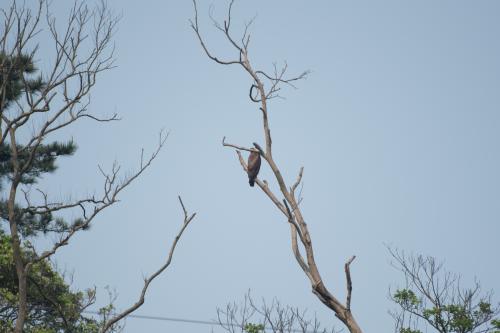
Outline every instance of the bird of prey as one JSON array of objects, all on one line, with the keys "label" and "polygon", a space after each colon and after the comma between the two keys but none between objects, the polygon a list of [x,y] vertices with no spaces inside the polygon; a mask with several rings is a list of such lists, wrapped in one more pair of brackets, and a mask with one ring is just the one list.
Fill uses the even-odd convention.
[{"label": "bird of prey", "polygon": [[254,185],[255,180],[259,172],[261,164],[261,160],[260,153],[257,151],[252,151],[249,156],[248,159],[248,163],[247,170],[249,181],[250,186],[253,187]]}]

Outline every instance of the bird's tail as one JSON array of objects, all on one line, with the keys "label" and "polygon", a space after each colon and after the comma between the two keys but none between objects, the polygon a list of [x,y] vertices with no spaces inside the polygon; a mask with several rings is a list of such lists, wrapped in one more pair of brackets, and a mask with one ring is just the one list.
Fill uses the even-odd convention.
[{"label": "bird's tail", "polygon": [[251,178],[249,178],[249,185],[252,187],[254,187],[255,179]]}]

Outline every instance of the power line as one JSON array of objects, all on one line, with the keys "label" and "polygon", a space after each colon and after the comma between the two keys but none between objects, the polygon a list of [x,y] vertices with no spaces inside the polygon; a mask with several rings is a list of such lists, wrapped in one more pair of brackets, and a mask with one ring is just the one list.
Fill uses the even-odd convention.
[{"label": "power line", "polygon": [[[165,321],[184,322],[187,323],[211,325],[216,325],[221,326],[221,324],[217,322],[213,321],[196,320],[192,319],[179,318],[167,317],[159,316],[139,315],[131,314],[126,317],[142,319],[156,320]],[[101,313],[94,311],[82,311],[85,313],[98,315]]]},{"label": "power line", "polygon": [[[224,327],[226,325],[219,322],[213,321],[199,320],[180,318],[168,317],[160,316],[138,315],[134,314],[130,314],[126,317],[141,319],[153,320],[166,321],[180,322],[187,323],[207,325],[215,325]],[[313,333],[317,331],[306,331],[299,329],[290,329],[289,332],[302,333]],[[83,311],[83,313],[98,315],[101,314],[96,311]],[[244,328],[243,326],[236,324],[230,324],[231,326],[235,326],[240,328]],[[269,330],[272,331],[272,329],[268,327],[263,328],[267,331]]]}]

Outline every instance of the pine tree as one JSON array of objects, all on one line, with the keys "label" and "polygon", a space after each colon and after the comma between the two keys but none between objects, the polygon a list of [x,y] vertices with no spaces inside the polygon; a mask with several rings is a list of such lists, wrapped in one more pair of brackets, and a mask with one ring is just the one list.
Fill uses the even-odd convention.
[{"label": "pine tree", "polygon": [[[33,62],[32,56],[24,55],[10,56],[0,53],[0,114],[8,112],[10,107],[26,92],[33,94],[41,91],[45,86],[41,75],[32,80],[25,78],[35,74],[37,70]],[[30,166],[21,174],[20,183],[25,185],[34,183],[46,173],[54,172],[57,168],[55,163],[58,156],[70,156],[76,151],[76,145],[70,141],[66,143],[54,142],[50,144],[41,144],[34,148],[27,149],[21,145],[17,145],[18,159],[20,165],[26,165]],[[16,204],[16,213],[20,233],[23,237],[34,236],[40,232],[54,231],[59,232],[66,230],[68,226],[64,220],[55,218],[50,213],[42,214],[36,214],[28,209],[24,209]],[[3,141],[0,145],[0,191],[5,183],[12,179],[13,169],[12,159],[13,147],[7,142]],[[7,205],[7,199],[0,199],[0,217],[8,222]],[[28,163],[33,152],[32,162]]]},{"label": "pine tree", "polygon": [[[43,260],[33,265],[28,274],[28,302],[29,314],[24,331],[33,333],[38,332],[50,333],[61,332],[97,332],[99,327],[96,321],[82,316],[82,311],[95,297],[93,290],[82,292],[73,292],[58,272],[53,269],[49,261]],[[33,62],[32,56],[20,55],[10,57],[0,53],[0,114],[8,112],[28,89],[30,94],[35,94],[44,88],[45,84],[40,76],[34,79],[24,79],[35,74],[37,70]],[[12,240],[0,227],[0,332],[10,331],[17,316],[18,283],[12,249]],[[70,141],[65,143],[55,142],[48,144],[41,144],[34,148],[28,149],[20,144],[16,146],[18,164],[30,166],[21,174],[20,184],[26,185],[33,184],[45,174],[53,172],[57,169],[56,163],[57,157],[73,155],[77,145]],[[41,213],[15,204],[16,220],[20,235],[24,241],[22,245],[22,254],[26,261],[35,254],[30,248],[28,237],[33,237],[40,233],[68,231],[69,225],[64,219],[54,217],[50,212]],[[4,140],[0,145],[0,190],[12,179],[14,171],[13,162],[13,146]],[[7,199],[3,198],[0,201],[0,218],[9,223]],[[33,152],[32,162],[28,161]]]}]

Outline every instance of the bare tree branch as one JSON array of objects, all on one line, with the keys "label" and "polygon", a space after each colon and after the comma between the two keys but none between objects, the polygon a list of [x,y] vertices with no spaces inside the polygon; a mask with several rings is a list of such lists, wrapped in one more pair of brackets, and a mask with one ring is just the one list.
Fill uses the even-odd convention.
[{"label": "bare tree branch", "polygon": [[[256,179],[257,184],[274,204],[285,216],[290,224],[291,232],[292,250],[299,265],[309,279],[314,293],[328,307],[333,310],[335,314],[347,327],[351,333],[362,333],[350,310],[350,291],[348,300],[345,305],[336,299],[325,286],[316,265],[312,244],[308,228],[299,206],[301,198],[297,201],[295,191],[302,181],[303,169],[302,167],[297,179],[291,187],[287,186],[279,168],[273,158],[271,133],[268,114],[268,100],[276,97],[280,97],[278,93],[283,85],[295,88],[295,82],[307,77],[309,71],[304,72],[297,76],[291,78],[286,76],[288,66],[286,62],[281,68],[274,64],[274,74],[269,74],[262,70],[254,69],[248,56],[248,47],[250,39],[248,32],[249,23],[245,27],[241,45],[237,43],[230,30],[232,22],[231,14],[234,1],[230,1],[227,16],[222,26],[213,17],[211,13],[209,15],[216,28],[223,33],[228,42],[239,52],[238,59],[222,61],[209,52],[205,42],[201,36],[198,21],[198,11],[196,1],[193,0],[194,10],[194,20],[191,20],[191,26],[195,32],[202,47],[209,58],[217,63],[224,65],[237,64],[241,65],[251,78],[251,82],[249,94],[250,100],[260,104],[259,109],[261,111],[264,134],[265,148],[260,147],[256,142],[253,146],[258,150],[270,168],[278,185],[280,193],[284,197],[283,204],[271,190],[267,183]],[[226,143],[223,138],[223,146],[236,149],[240,163],[246,172],[246,164],[240,151],[254,151],[253,149]],[[352,283],[349,269],[350,261],[347,270],[347,287],[352,289]],[[303,250],[304,256],[300,253],[299,243]],[[266,90],[264,80],[268,85]]]},{"label": "bare tree branch", "polygon": [[[199,31],[198,18],[198,14],[197,5],[195,0],[193,0],[194,9],[195,13],[194,21],[190,20],[191,27],[195,32],[207,56],[214,61],[220,64],[226,65],[237,64],[241,64],[241,60],[235,60],[229,61],[221,60],[217,57],[213,56],[207,48]],[[229,25],[228,28],[229,30]]]},{"label": "bare tree branch", "polygon": [[248,148],[232,144],[228,143],[225,142],[225,138],[227,137],[223,137],[222,144],[223,146],[235,148],[235,149],[240,150],[251,152],[256,150],[252,148]]},{"label": "bare tree branch", "polygon": [[[139,170],[122,181],[118,181],[117,176],[120,168],[114,165],[110,174],[108,174],[101,170],[105,179],[104,184],[104,190],[101,198],[97,200],[93,198],[79,200],[74,203],[64,204],[61,206],[49,207],[45,206],[45,212],[51,212],[66,208],[72,208],[78,206],[82,208],[82,214],[85,218],[78,223],[73,225],[71,229],[65,234],[61,235],[60,240],[55,243],[50,250],[44,252],[31,262],[27,264],[25,270],[27,271],[33,263],[46,259],[53,255],[60,247],[68,245],[70,239],[79,231],[87,229],[94,219],[100,212],[118,201],[118,194],[128,186],[146,170],[157,156],[164,145],[168,136],[164,136],[160,133],[160,141],[156,149],[145,163],[141,163]],[[83,204],[88,203],[93,204],[90,215],[87,216],[87,210]]]},{"label": "bare tree branch", "polygon": [[153,273],[148,277],[144,279],[144,285],[140,295],[138,301],[131,306],[107,321],[104,325],[101,331],[102,333],[106,332],[118,322],[142,306],[145,300],[146,293],[152,281],[164,271],[168,268],[171,263],[174,253],[176,246],[182,235],[184,231],[197,214],[195,213],[189,215],[180,196],[178,198],[184,214],[184,218],[182,227],[177,234],[170,248],[168,256],[166,261],[158,270]]},{"label": "bare tree branch", "polygon": [[238,304],[235,302],[228,303],[224,308],[217,308],[217,319],[220,326],[230,333],[241,332],[247,332],[251,331],[281,333],[319,333],[336,332],[334,328],[329,329],[323,328],[315,316],[308,318],[307,310],[300,310],[299,308],[281,304],[277,299],[273,299],[269,304],[264,300],[259,304],[251,297],[250,290],[245,295],[243,300]]},{"label": "bare tree branch", "polygon": [[356,257],[357,256],[353,256],[346,262],[345,267],[345,271],[347,284],[347,288],[346,307],[349,312],[350,310],[351,299],[352,289],[352,283],[350,271],[350,265],[354,260]]}]

